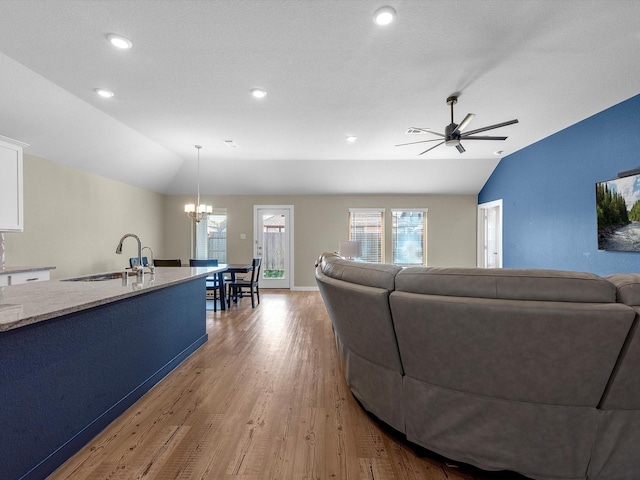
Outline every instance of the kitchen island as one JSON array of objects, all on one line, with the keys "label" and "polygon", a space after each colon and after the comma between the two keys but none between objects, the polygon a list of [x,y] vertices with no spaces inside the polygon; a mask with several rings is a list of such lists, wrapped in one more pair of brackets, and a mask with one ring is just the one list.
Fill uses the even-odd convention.
[{"label": "kitchen island", "polygon": [[206,341],[205,280],[207,275],[224,271],[224,267],[184,268],[157,268],[154,276],[146,272],[143,279],[134,276],[100,281],[47,281],[0,288],[0,443],[3,447],[0,452],[1,479],[43,479],[116,418]]}]

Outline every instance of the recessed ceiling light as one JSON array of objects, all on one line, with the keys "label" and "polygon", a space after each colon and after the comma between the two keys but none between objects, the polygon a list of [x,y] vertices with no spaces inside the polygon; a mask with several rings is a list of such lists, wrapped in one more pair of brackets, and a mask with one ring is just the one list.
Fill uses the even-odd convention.
[{"label": "recessed ceiling light", "polygon": [[347,141],[352,143],[356,141],[357,139],[357,137],[355,136],[347,136],[346,139]]},{"label": "recessed ceiling light", "polygon": [[114,94],[112,91],[101,88],[95,88],[94,91],[99,95],[102,97],[106,98],[110,98],[114,96]]},{"label": "recessed ceiling light", "polygon": [[119,35],[114,34],[110,34],[106,37],[112,45],[120,49],[128,49],[132,48],[132,42],[126,38]]},{"label": "recessed ceiling light", "polygon": [[377,25],[387,25],[393,22],[396,15],[396,10],[389,6],[384,6],[379,9],[374,13],[373,20]]},{"label": "recessed ceiling light", "polygon": [[266,96],[267,94],[268,93],[264,90],[256,88],[255,88],[250,91],[250,92],[254,97],[258,98],[262,98]]}]

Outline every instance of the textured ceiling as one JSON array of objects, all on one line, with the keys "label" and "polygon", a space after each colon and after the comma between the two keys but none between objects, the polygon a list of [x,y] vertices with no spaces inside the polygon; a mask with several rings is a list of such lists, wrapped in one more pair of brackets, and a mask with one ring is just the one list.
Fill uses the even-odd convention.
[{"label": "textured ceiling", "polygon": [[[27,153],[163,193],[196,193],[196,143],[201,145],[202,194],[436,193],[476,194],[498,163],[497,149],[505,156],[640,92],[640,2],[636,0],[461,0],[455,1],[389,0],[397,12],[397,21],[386,27],[375,26],[370,17],[386,0],[229,0],[225,1],[153,0],[120,1],[0,0],[0,134],[29,143]],[[456,122],[470,112],[477,114],[468,130],[516,118],[521,123],[485,133],[508,136],[507,141],[465,142],[465,154],[444,145],[424,155],[416,155],[432,144],[397,147],[393,145],[433,137],[404,134],[410,125],[443,131],[451,118],[445,99],[457,91]],[[105,39],[108,33],[122,34],[134,43],[130,51],[115,51]],[[93,93],[96,86],[112,89],[116,96],[108,100]],[[268,96],[258,101],[248,94],[254,86],[267,90]],[[229,149],[222,140],[233,140],[239,148]],[[347,134],[359,137],[354,144],[344,141]]]}]

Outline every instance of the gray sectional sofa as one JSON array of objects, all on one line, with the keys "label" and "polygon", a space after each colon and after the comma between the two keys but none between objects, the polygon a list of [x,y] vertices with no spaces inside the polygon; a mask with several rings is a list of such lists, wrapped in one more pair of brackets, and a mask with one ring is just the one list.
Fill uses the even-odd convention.
[{"label": "gray sectional sofa", "polygon": [[453,460],[468,463],[486,470],[511,470],[536,479],[558,480],[579,479],[625,480],[640,479],[640,341],[638,327],[640,308],[640,275],[624,274],[602,277],[587,273],[549,270],[403,267],[350,261],[332,253],[324,253],[316,265],[316,279],[333,326],[348,385],[365,409],[407,436],[408,440]]}]

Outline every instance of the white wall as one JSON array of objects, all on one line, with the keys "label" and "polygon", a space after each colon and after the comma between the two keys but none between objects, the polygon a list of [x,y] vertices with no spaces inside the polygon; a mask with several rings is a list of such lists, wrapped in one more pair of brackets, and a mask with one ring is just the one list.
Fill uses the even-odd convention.
[{"label": "white wall", "polygon": [[56,266],[51,272],[51,278],[68,278],[76,275],[118,270],[128,265],[128,257],[137,255],[137,243],[132,239],[126,239],[122,255],[116,255],[115,250],[119,240],[126,233],[134,233],[140,237],[144,245],[150,246],[156,252],[161,253],[163,248],[163,217],[164,199],[162,195],[25,154],[24,159],[24,233],[5,233],[6,266]]},{"label": "white wall", "polygon": [[[349,208],[362,207],[407,208],[428,208],[428,265],[433,266],[451,266],[474,267],[476,263],[476,249],[477,195],[359,195],[355,196],[343,195],[299,195],[293,196],[261,195],[239,195],[235,196],[202,196],[202,202],[218,208],[226,208],[228,216],[228,262],[233,263],[249,262],[253,255],[253,205],[294,205],[294,249],[295,254],[294,287],[300,288],[315,287],[314,262],[322,252],[337,250],[339,241],[347,240]],[[167,196],[165,206],[165,252],[168,258],[181,258],[183,262],[188,261],[190,254],[190,221],[183,212],[185,203],[193,203],[193,196]],[[385,248],[386,261],[391,262],[391,215],[387,209],[385,230],[386,234]],[[242,233],[246,234],[246,239],[239,238]]]},{"label": "white wall", "polygon": [[[184,204],[193,201],[193,196],[166,196],[25,154],[24,167],[25,229],[23,233],[6,233],[6,266],[56,266],[51,278],[67,278],[83,274],[118,270],[128,265],[128,258],[137,254],[136,242],[132,239],[125,240],[123,255],[115,255],[115,247],[124,233],[137,233],[145,246],[150,246],[157,258],[181,258],[186,264],[191,255],[191,221],[184,213]],[[228,215],[228,262],[235,263],[250,261],[253,255],[253,205],[294,205],[295,209],[295,288],[315,287],[314,262],[322,252],[337,250],[339,241],[347,239],[349,207],[415,208],[428,208],[428,263],[432,266],[476,266],[476,196],[436,195],[332,195],[324,196],[230,195],[226,196],[203,196],[202,201],[220,208],[226,208]],[[386,261],[391,259],[391,220],[387,209],[386,222]],[[246,234],[246,239],[239,239],[242,233]]]}]

